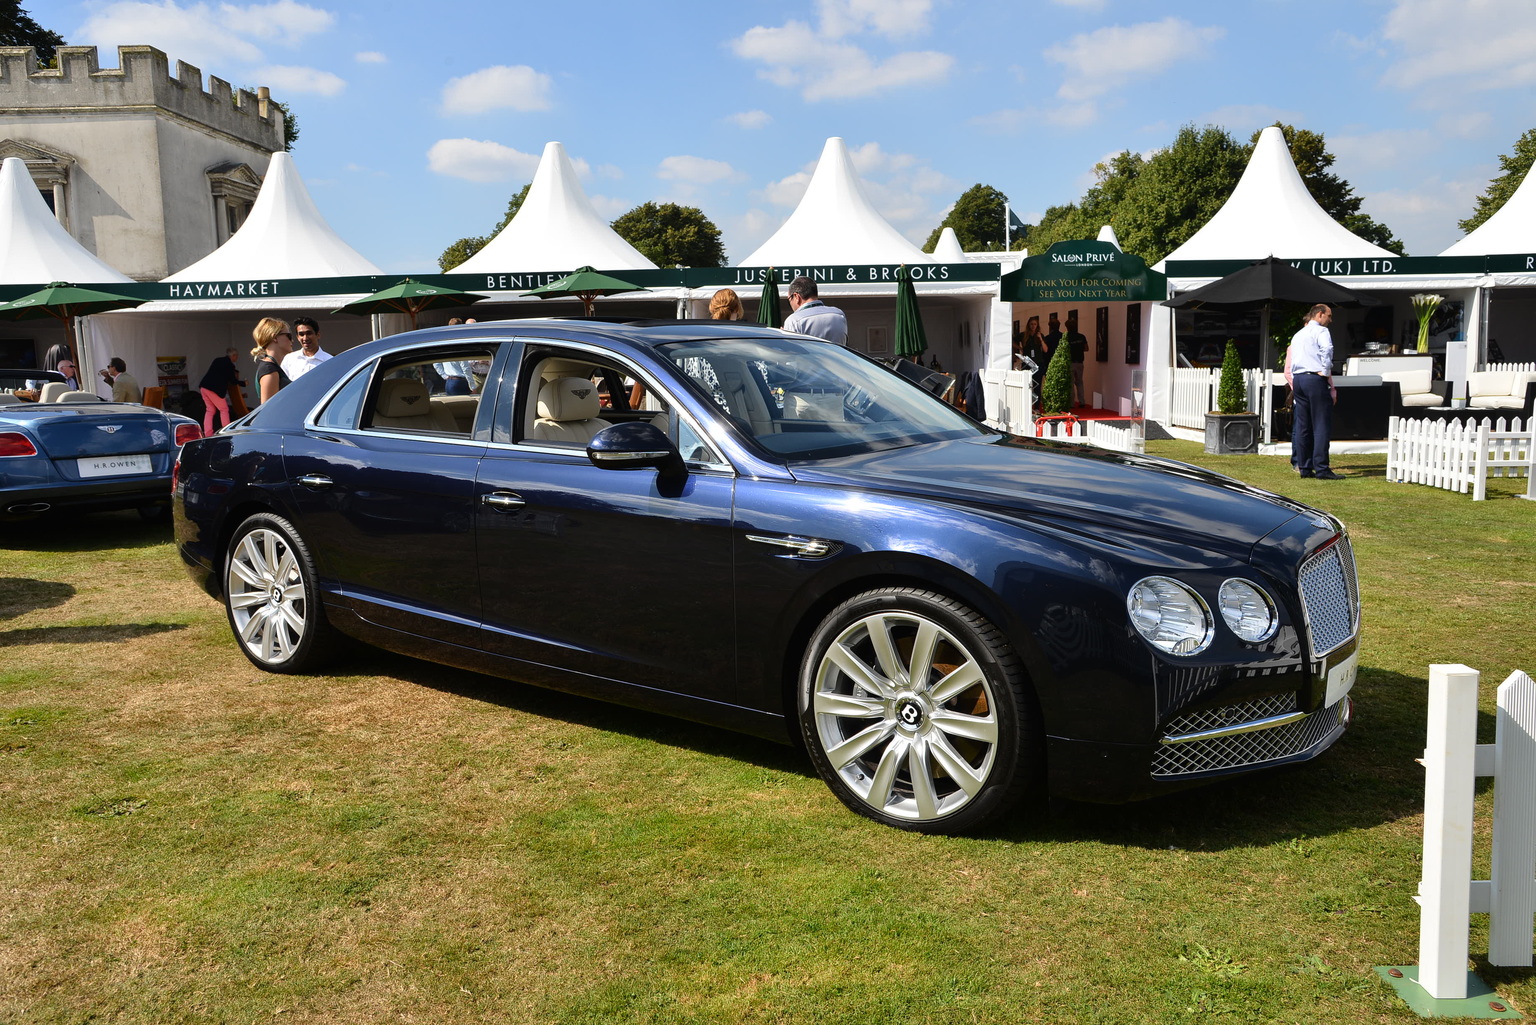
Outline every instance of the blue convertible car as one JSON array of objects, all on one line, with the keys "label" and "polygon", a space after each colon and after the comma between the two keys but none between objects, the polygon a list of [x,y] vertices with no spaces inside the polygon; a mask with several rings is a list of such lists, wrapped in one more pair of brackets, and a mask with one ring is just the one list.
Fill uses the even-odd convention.
[{"label": "blue convertible car", "polygon": [[0,523],[74,511],[94,511],[136,508],[147,518],[163,517],[169,512],[172,470],[179,446],[202,435],[201,426],[189,418],[137,404],[106,402],[91,392],[69,391],[58,373],[31,370],[0,370]]},{"label": "blue convertible car", "polygon": [[235,639],[254,664],[295,673],[321,664],[339,632],[401,653],[800,743],[835,795],[856,811],[896,827],[944,833],[973,829],[1042,792],[1106,802],[1140,798],[1219,776],[1313,758],[1339,738],[1349,721],[1360,623],[1355,568],[1345,529],[1329,515],[1188,465],[1000,434],[981,426],[874,361],[814,339],[738,324],[686,322],[514,321],[419,331],[362,345],[314,369],[231,429],[183,448],[174,495],[178,551],[197,583],[224,603]]}]

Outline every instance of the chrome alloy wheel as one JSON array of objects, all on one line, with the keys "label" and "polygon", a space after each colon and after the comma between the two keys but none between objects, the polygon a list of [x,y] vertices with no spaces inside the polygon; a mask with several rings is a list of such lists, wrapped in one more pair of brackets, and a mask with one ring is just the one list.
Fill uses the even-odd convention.
[{"label": "chrome alloy wheel", "polygon": [[811,704],[817,736],[828,763],[847,787],[873,810],[895,818],[923,823],[954,814],[983,792],[995,765],[999,736],[997,705],[990,681],[976,656],[954,635],[926,616],[906,611],[881,611],[853,621],[828,647],[817,666]]},{"label": "chrome alloy wheel", "polygon": [[225,588],[231,619],[240,642],[250,653],[266,663],[283,663],[292,657],[305,637],[309,611],[302,574],[296,552],[282,534],[270,528],[259,527],[244,535],[230,554],[227,566]]}]

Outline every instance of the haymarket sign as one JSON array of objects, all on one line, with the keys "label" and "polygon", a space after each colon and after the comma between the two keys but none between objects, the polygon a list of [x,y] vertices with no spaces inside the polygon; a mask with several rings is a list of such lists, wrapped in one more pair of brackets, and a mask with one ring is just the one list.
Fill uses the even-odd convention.
[{"label": "haymarket sign", "polygon": [[1000,299],[1014,302],[1059,302],[1158,301],[1166,297],[1166,278],[1148,267],[1142,258],[1124,252],[1110,243],[1093,240],[1074,240],[1055,243],[1045,253],[1025,258],[1019,269],[1002,276]]}]

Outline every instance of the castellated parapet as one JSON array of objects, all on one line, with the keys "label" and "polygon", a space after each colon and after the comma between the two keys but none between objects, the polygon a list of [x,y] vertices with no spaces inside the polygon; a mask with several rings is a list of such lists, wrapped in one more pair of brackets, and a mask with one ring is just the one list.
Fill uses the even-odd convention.
[{"label": "castellated parapet", "polygon": [[149,45],[117,46],[118,68],[101,69],[95,46],[58,46],[58,68],[37,70],[36,53],[32,47],[0,47],[0,109],[15,115],[59,115],[108,109],[150,111],[157,109],[172,118],[186,120],[270,153],[283,148],[282,114],[263,96],[242,89],[237,92],[225,81],[211,75],[205,92],[201,69],[179,60],[172,78],[166,53]]}]

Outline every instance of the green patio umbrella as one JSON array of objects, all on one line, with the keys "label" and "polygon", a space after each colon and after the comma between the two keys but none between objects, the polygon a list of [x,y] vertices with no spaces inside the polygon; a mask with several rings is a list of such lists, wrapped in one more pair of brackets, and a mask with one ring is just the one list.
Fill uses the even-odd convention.
[{"label": "green patio umbrella", "polygon": [[913,284],[907,267],[903,264],[897,272],[897,301],[895,343],[895,352],[898,357],[907,357],[915,360],[928,346]]},{"label": "green patio umbrella", "polygon": [[780,299],[775,271],[770,267],[762,288],[757,315],[757,323],[774,328],[781,328],[783,324],[783,317],[780,310]]},{"label": "green patio umbrella", "polygon": [[54,318],[63,321],[68,338],[73,339],[74,318],[91,314],[141,306],[147,300],[75,286],[65,282],[52,282],[41,290],[0,305],[0,320],[18,321],[30,319]]},{"label": "green patio umbrella", "polygon": [[592,266],[583,266],[563,277],[546,285],[522,294],[543,299],[574,297],[580,298],[583,303],[586,317],[592,317],[594,302],[597,297],[636,291],[649,291],[644,288],[597,272]]},{"label": "green patio umbrella", "polygon": [[465,292],[452,288],[425,284],[408,277],[387,288],[347,304],[333,312],[364,316],[376,313],[399,312],[410,316],[412,331],[416,328],[418,314],[428,309],[465,306],[484,300],[487,296]]}]

